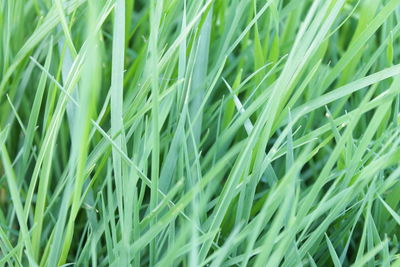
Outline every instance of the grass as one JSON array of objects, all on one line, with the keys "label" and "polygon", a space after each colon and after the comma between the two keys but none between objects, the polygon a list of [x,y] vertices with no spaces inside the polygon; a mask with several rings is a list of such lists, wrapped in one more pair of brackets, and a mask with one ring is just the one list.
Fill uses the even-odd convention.
[{"label": "grass", "polygon": [[34,0],[18,1],[4,0],[0,7],[0,266],[336,266],[400,266],[400,50],[400,0],[200,0],[151,0]]}]

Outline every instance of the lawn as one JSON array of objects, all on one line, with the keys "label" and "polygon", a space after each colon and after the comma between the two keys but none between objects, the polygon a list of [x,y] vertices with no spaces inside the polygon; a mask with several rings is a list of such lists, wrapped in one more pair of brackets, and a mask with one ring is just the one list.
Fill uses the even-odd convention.
[{"label": "lawn", "polygon": [[159,267],[280,266],[400,266],[400,0],[0,0],[0,266],[155,266]]}]

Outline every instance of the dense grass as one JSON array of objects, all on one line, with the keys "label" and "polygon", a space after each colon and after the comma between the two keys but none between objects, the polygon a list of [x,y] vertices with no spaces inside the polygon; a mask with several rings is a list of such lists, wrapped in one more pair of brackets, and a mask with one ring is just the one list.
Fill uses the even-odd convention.
[{"label": "dense grass", "polygon": [[400,109],[400,0],[37,0],[1,0],[0,8],[0,266],[278,266],[400,266]]}]

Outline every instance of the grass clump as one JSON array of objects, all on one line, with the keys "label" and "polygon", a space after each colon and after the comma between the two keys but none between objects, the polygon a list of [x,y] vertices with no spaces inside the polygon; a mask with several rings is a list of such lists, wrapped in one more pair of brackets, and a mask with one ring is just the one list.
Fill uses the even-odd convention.
[{"label": "grass clump", "polygon": [[400,203],[400,67],[399,63],[400,0],[228,0],[150,0],[38,0],[16,1],[7,0],[0,2],[0,266],[313,266],[399,266]]}]

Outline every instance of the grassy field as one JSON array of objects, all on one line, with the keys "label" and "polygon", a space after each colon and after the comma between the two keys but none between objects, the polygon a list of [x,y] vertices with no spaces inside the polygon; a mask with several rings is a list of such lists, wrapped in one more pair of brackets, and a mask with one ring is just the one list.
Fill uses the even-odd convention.
[{"label": "grassy field", "polygon": [[193,267],[246,266],[400,266],[400,33],[400,0],[1,0],[0,8],[0,266],[189,266]]}]

